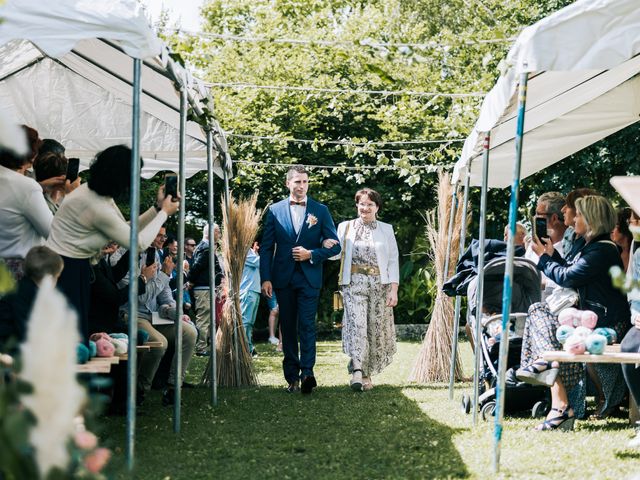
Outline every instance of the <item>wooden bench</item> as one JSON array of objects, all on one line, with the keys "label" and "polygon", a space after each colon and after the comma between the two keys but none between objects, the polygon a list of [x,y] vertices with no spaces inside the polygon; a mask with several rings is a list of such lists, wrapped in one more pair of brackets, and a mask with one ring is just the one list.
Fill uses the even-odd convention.
[{"label": "wooden bench", "polygon": [[[621,352],[619,343],[606,346],[604,354],[598,355],[594,355],[587,353],[577,355],[562,351],[548,351],[543,353],[542,358],[547,361],[556,361],[562,363],[587,363],[620,364],[640,364],[640,353],[633,353]],[[632,395],[629,395],[629,422],[633,424],[640,419],[640,413]]]}]

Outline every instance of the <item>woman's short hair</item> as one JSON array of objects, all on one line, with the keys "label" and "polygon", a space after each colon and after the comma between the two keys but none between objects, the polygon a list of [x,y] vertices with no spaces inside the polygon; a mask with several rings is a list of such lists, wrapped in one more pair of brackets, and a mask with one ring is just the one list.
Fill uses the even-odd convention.
[{"label": "woman's short hair", "polygon": [[54,177],[65,175],[67,170],[68,162],[67,158],[60,154],[51,152],[37,155],[33,165],[36,181],[39,182]]},{"label": "woman's short hair", "polygon": [[576,211],[580,213],[584,218],[588,228],[586,234],[587,237],[592,238],[604,234],[610,234],[615,227],[617,218],[615,210],[611,203],[604,197],[597,195],[588,195],[583,197],[576,199]]},{"label": "woman's short hair", "polygon": [[37,283],[48,275],[56,277],[61,273],[64,267],[64,263],[61,256],[46,246],[37,246],[30,249],[25,258],[24,270],[27,277]]},{"label": "woman's short hair", "polygon": [[366,196],[373,202],[376,204],[379,210],[382,208],[382,198],[380,194],[376,191],[372,189],[368,188],[364,188],[357,191],[355,195],[355,204],[359,203],[361,197]]},{"label": "woman's short hair", "polygon": [[88,187],[99,195],[110,197],[116,200],[125,200],[130,188],[131,180],[131,149],[124,145],[117,145],[108,148],[97,154],[89,169]]},{"label": "woman's short hair", "polygon": [[568,193],[565,200],[566,205],[573,210],[577,209],[576,208],[576,199],[589,195],[599,195],[598,191],[588,188],[579,188]]}]

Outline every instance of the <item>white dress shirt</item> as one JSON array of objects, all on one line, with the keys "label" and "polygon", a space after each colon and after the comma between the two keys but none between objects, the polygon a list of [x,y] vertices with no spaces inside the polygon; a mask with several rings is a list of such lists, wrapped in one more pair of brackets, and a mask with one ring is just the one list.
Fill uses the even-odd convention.
[{"label": "white dress shirt", "polygon": [[[304,219],[304,215],[306,211],[306,206],[296,205],[290,205],[290,209],[293,227],[297,235],[298,234],[302,226]],[[307,197],[305,196],[301,201],[307,203]],[[289,197],[289,201],[296,201],[293,197]]]}]

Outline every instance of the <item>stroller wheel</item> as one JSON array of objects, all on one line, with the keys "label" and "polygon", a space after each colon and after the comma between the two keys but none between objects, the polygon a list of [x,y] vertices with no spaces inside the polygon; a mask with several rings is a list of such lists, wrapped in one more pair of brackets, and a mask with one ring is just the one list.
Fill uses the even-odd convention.
[{"label": "stroller wheel", "polygon": [[539,401],[534,404],[531,411],[532,418],[541,418],[546,416],[549,411],[549,406],[548,402],[543,400],[544,401]]},{"label": "stroller wheel", "polygon": [[462,411],[466,414],[469,414],[471,410],[471,400],[468,394],[463,394],[461,402]]},{"label": "stroller wheel", "polygon": [[496,407],[496,403],[493,401],[491,401],[482,406],[481,413],[483,421],[487,421],[491,418],[490,417],[494,416]]}]

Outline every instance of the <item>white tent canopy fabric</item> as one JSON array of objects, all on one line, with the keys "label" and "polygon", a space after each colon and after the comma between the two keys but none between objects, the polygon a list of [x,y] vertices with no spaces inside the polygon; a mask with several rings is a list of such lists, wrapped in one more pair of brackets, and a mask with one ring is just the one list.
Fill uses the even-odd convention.
[{"label": "white tent canopy fabric", "polygon": [[[139,3],[131,0],[60,0],[53,11],[43,8],[39,0],[11,0],[0,11],[0,16],[6,20],[0,27],[0,117],[35,127],[42,138],[54,138],[67,147],[67,157],[80,157],[82,169],[87,167],[96,153],[113,144],[130,144],[132,97],[132,56],[144,59],[142,66],[141,127],[140,149],[144,162],[143,177],[149,177],[162,170],[178,171],[180,103],[176,83],[186,86],[192,104],[201,107],[206,94],[203,84],[192,77],[187,70],[169,60],[168,52],[149,26]],[[206,169],[206,137],[198,124],[188,121],[185,154],[187,177]],[[105,28],[114,28],[107,36],[109,40],[93,38],[104,33]],[[216,159],[214,172],[222,177],[220,162]],[[10,40],[20,36],[29,40]],[[218,137],[224,136],[218,126]],[[224,164],[230,169],[227,157]]]},{"label": "white tent canopy fabric", "polygon": [[530,71],[524,129],[525,133],[522,158],[522,179],[637,121],[640,113],[639,84],[636,76],[640,71],[640,61],[636,56],[640,51],[640,11],[636,0],[580,0],[533,25],[524,30],[510,51],[506,61],[510,68],[500,78],[484,100],[479,118],[464,146],[462,155],[456,165],[452,181],[457,183],[466,173],[467,165],[471,166],[471,185],[481,185],[481,162],[473,161],[482,155],[482,142],[486,132],[491,132],[491,149],[489,153],[489,186],[501,188],[509,185],[512,179],[516,114],[516,99],[519,74]]}]

